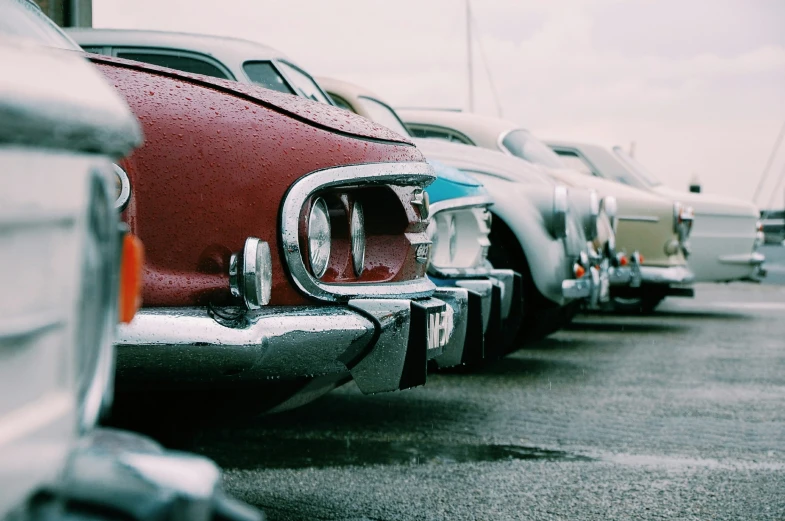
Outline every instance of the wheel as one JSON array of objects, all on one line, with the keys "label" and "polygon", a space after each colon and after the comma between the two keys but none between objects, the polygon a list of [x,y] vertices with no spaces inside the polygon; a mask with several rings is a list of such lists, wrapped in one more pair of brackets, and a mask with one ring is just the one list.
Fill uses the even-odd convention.
[{"label": "wheel", "polygon": [[565,306],[560,306],[546,298],[537,289],[522,247],[509,227],[498,217],[494,216],[490,236],[491,246],[489,251],[488,260],[497,269],[512,269],[520,273],[523,279],[523,317],[515,341],[510,345],[506,347],[506,354],[541,339],[568,325],[580,309],[580,302],[573,302]]},{"label": "wheel", "polygon": [[665,295],[660,292],[645,292],[639,296],[612,296],[613,309],[617,312],[631,314],[650,313],[664,300]]}]

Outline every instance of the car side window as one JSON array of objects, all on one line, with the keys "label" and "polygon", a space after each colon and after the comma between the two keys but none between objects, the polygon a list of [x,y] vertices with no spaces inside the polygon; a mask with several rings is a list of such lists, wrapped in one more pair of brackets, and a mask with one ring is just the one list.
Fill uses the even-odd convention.
[{"label": "car side window", "polygon": [[466,137],[450,130],[436,127],[415,125],[409,124],[407,126],[412,136],[422,138],[440,139],[461,144],[473,145],[473,143]]},{"label": "car side window", "polygon": [[99,54],[108,55],[107,48],[103,46],[82,46],[82,49],[86,52],[95,54]]},{"label": "car side window", "polygon": [[253,83],[272,90],[289,94],[296,94],[293,90],[270,61],[247,61],[243,63],[243,69],[249,80]]},{"label": "car side window", "polygon": [[357,112],[354,109],[349,103],[348,101],[341,97],[333,93],[328,93],[335,105],[346,110],[355,113]]},{"label": "car side window", "polygon": [[179,54],[159,52],[127,51],[117,51],[117,57],[146,63],[178,70],[185,72],[199,74],[224,79],[232,79],[223,71],[212,63],[194,56],[186,56]]},{"label": "car side window", "polygon": [[589,175],[596,175],[591,167],[582,156],[574,152],[557,149],[555,151],[560,157],[562,159],[566,166],[581,173]]},{"label": "car side window", "polygon": [[294,88],[302,96],[321,103],[332,105],[332,100],[321,89],[314,79],[302,70],[289,63],[282,61],[277,61],[278,66],[282,69],[288,80],[292,83]]}]

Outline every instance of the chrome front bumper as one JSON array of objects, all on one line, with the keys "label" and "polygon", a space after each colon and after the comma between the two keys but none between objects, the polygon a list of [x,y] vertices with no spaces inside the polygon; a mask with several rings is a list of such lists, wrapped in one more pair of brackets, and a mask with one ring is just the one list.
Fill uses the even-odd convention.
[{"label": "chrome front bumper", "polygon": [[409,299],[353,299],[345,306],[270,307],[229,316],[223,312],[219,315],[202,307],[186,308],[146,308],[141,310],[130,324],[119,328],[117,342],[117,386],[183,385],[337,375],[351,375],[363,393],[372,393],[404,389],[425,383],[427,361],[463,346],[469,297],[465,290],[438,290],[439,298]]},{"label": "chrome front bumper", "polygon": [[204,457],[165,449],[153,440],[134,433],[110,429],[96,429],[82,439],[69,456],[68,466],[57,481],[48,485],[31,503],[36,515],[31,516],[23,515],[19,519],[63,519],[76,520],[99,519],[94,513],[107,513],[106,518],[137,520],[159,519],[201,521],[262,521],[266,518],[260,511],[225,495],[222,486],[222,471],[214,462]]},{"label": "chrome front bumper", "polygon": [[434,360],[439,369],[465,364],[475,363],[486,358],[494,358],[503,354],[507,341],[515,337],[520,321],[522,310],[522,277],[513,270],[493,270],[487,272],[486,276],[472,279],[439,279],[435,281],[440,289],[434,295],[439,298],[443,298],[439,291],[460,289],[467,292],[468,303],[464,344],[459,350],[457,345],[445,350],[443,354]]},{"label": "chrome front bumper", "polygon": [[657,267],[659,266],[641,266],[640,269],[642,284],[655,284],[659,285],[684,284],[691,284],[694,280],[694,274],[685,266]]}]

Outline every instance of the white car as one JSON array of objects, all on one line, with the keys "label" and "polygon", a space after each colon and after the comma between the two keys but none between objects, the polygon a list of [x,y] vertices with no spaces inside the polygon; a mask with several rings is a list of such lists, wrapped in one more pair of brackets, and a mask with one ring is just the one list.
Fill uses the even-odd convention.
[{"label": "white car", "polygon": [[[431,160],[436,160],[476,177],[485,187],[493,198],[491,236],[489,259],[494,266],[513,269],[521,273],[524,280],[524,330],[528,331],[528,338],[536,338],[566,324],[583,298],[591,306],[597,306],[607,299],[611,279],[621,284],[630,284],[633,270],[612,265],[617,259],[613,250],[614,233],[606,212],[601,211],[596,192],[581,189],[567,190],[529,163],[497,153],[461,145],[420,139],[416,141],[419,149]],[[363,88],[344,81],[324,77],[316,79],[337,105],[364,116],[405,136],[411,135],[394,110],[375,94]],[[560,212],[569,208],[565,216]]]},{"label": "white car", "polygon": [[555,180],[573,187],[596,190],[601,197],[613,196],[618,204],[616,235],[616,246],[630,257],[640,259],[641,284],[637,286],[615,286],[611,291],[614,308],[625,311],[650,311],[668,296],[692,296],[694,275],[688,267],[685,255],[692,222],[691,208],[643,190],[595,177],[584,175],[566,165],[553,150],[517,124],[497,118],[450,110],[407,109],[398,111],[409,129],[416,136],[454,142],[490,150],[520,159],[538,167]]},{"label": "white car", "polygon": [[283,53],[266,45],[242,39],[196,34],[161,31],[113,29],[82,29],[68,28],[65,32],[88,52],[137,61],[197,74],[262,86],[277,91],[305,97],[317,101],[330,104],[329,97],[305,70],[299,67]]},{"label": "white car", "polygon": [[760,275],[765,258],[758,250],[763,241],[759,210],[751,203],[739,199],[715,195],[675,190],[664,185],[637,161],[619,147],[610,150],[601,146],[565,141],[548,141],[549,145],[572,166],[587,174],[601,177],[636,187],[672,200],[677,200],[693,208],[695,219],[690,236],[689,263],[697,281],[708,282],[719,282],[750,279]]},{"label": "white car", "polygon": [[0,454],[0,519],[94,521],[117,519],[261,520],[260,512],[227,498],[221,491],[221,469],[203,457],[167,452],[151,440],[127,432],[95,428],[111,404],[114,378],[114,334],[118,319],[129,322],[138,308],[141,289],[142,252],[140,242],[119,226],[117,211],[126,194],[123,179],[112,163],[141,143],[141,131],[127,106],[99,72],[82,59],[80,49],[28,0],[0,0],[0,67],[13,73],[0,75],[0,288]]}]

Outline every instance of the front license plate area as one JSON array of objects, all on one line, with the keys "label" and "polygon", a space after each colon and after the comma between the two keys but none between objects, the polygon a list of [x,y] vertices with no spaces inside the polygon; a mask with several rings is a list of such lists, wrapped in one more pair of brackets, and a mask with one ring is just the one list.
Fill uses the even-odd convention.
[{"label": "front license plate area", "polygon": [[452,316],[445,303],[437,299],[432,298],[422,301],[413,301],[411,305],[411,315],[407,353],[400,388],[404,389],[425,384],[428,360],[432,359],[442,354],[447,343],[452,330],[451,325]]}]

